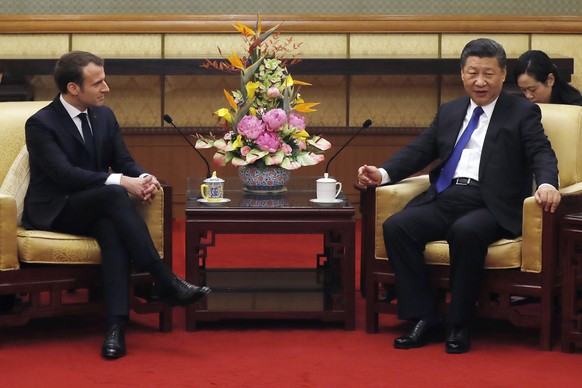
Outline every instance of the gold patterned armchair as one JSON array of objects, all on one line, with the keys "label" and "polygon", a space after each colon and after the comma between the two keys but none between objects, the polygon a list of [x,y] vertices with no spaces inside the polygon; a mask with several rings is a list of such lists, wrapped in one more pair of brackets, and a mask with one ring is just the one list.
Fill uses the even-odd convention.
[{"label": "gold patterned armchair", "polygon": [[[0,294],[3,304],[0,314],[0,326],[24,324],[33,318],[90,313],[104,313],[104,306],[100,294],[101,272],[100,268],[101,254],[97,241],[89,237],[43,231],[25,230],[21,225],[24,198],[30,177],[24,127],[26,120],[37,111],[48,104],[47,101],[0,102],[0,134],[2,150],[0,154]],[[151,205],[143,205],[136,199],[136,205],[145,219],[157,249],[167,265],[172,266],[172,241],[171,186],[164,186],[164,190],[157,196]],[[137,313],[158,313],[160,331],[172,331],[172,309],[165,304],[154,300],[151,293],[144,295],[151,289],[152,277],[146,273],[133,273],[131,307]]]},{"label": "gold patterned armchair", "polygon": [[[531,196],[524,201],[523,236],[513,240],[500,240],[490,246],[485,262],[486,272],[481,294],[476,305],[476,316],[510,320],[516,326],[539,328],[540,332],[539,344],[541,349],[549,350],[558,310],[560,275],[561,271],[558,253],[558,222],[564,214],[582,210],[582,182],[582,107],[551,104],[540,104],[542,111],[542,123],[557,155],[562,201],[555,214],[544,213]],[[428,188],[428,175],[410,177],[396,184],[361,190],[362,234],[362,290],[366,298],[366,331],[371,334],[378,331],[378,313],[396,314],[398,296],[393,293],[395,279],[385,249],[382,234],[382,224],[391,215],[399,211],[415,196]],[[432,282],[438,291],[440,311],[446,311],[446,294],[449,278],[449,259],[448,244],[444,241],[435,241],[426,245],[425,260],[429,264]]]}]

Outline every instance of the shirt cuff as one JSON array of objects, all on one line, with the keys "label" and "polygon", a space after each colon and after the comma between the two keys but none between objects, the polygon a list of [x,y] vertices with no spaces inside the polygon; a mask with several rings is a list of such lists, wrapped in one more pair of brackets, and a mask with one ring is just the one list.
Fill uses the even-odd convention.
[{"label": "shirt cuff", "polygon": [[[120,173],[112,173],[114,174],[110,174],[105,183],[107,185],[119,185],[121,184],[121,180],[122,174]],[[147,173],[143,173],[139,176],[140,178],[145,177],[150,175],[152,174]]]},{"label": "shirt cuff", "polygon": [[381,174],[382,177],[380,185],[381,184],[385,184],[390,182],[390,179],[388,174],[386,170],[382,168],[380,168],[378,169]]},{"label": "shirt cuff", "polygon": [[110,174],[105,183],[107,185],[119,185],[121,184],[121,180],[122,174],[120,173],[112,173],[114,174]]}]

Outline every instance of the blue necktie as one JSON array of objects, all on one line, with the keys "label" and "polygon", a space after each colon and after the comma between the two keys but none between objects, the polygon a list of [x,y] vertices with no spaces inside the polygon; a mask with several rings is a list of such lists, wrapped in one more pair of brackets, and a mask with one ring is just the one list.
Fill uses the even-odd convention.
[{"label": "blue necktie", "polygon": [[478,125],[480,116],[483,112],[483,109],[478,105],[474,110],[471,118],[466,128],[459,139],[450,157],[445,164],[437,180],[436,185],[437,192],[439,193],[449,187],[451,183],[462,153],[474,131]]}]

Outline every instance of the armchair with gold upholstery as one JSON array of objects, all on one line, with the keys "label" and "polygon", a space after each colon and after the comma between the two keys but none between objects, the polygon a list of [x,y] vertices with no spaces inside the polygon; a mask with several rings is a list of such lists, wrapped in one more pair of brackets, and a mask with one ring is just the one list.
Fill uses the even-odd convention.
[{"label": "armchair with gold upholstery", "polygon": [[[541,349],[549,350],[558,310],[560,278],[561,271],[558,254],[558,222],[564,214],[582,210],[582,182],[582,107],[552,104],[540,104],[542,111],[542,123],[557,155],[562,202],[555,213],[543,212],[532,197],[527,198],[523,205],[523,236],[512,240],[504,239],[490,245],[485,262],[486,271],[481,294],[476,305],[476,316],[510,320],[516,326],[539,328],[540,332],[539,345]],[[378,331],[378,313],[397,313],[397,295],[389,295],[396,280],[383,244],[382,225],[388,217],[402,209],[414,197],[429,187],[428,175],[422,175],[408,178],[396,184],[361,190],[362,232],[362,289],[366,299],[366,331],[371,334]],[[425,259],[430,268],[431,280],[436,288],[443,292],[438,292],[441,311],[446,311],[446,294],[449,278],[449,251],[447,241],[435,241],[426,245]],[[524,308],[523,301],[536,302]]]},{"label": "armchair with gold upholstery", "polygon": [[[22,101],[22,102],[0,102],[0,134],[2,151],[0,155],[0,297],[5,301],[13,297],[19,300],[17,305],[4,303],[0,316],[0,326],[16,325],[26,323],[32,318],[104,312],[104,305],[100,296],[101,272],[100,268],[101,254],[97,241],[89,237],[43,231],[25,230],[21,225],[24,198],[30,177],[24,127],[26,119],[50,102]],[[151,205],[143,205],[136,199],[136,205],[145,219],[156,247],[167,265],[172,266],[172,241],[171,186],[164,186],[164,190],[158,194]],[[158,301],[149,292],[153,281],[149,274],[134,272],[132,276],[132,289],[131,308],[138,313],[158,313],[160,331],[172,331],[172,309],[165,304]]]}]

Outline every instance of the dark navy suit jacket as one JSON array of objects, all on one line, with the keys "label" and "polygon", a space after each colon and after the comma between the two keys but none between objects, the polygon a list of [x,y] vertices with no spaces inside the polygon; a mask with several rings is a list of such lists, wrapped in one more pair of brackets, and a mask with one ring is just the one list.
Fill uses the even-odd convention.
[{"label": "dark navy suit jacket", "polygon": [[[479,173],[479,182],[485,204],[503,228],[515,235],[521,235],[523,204],[523,200],[532,194],[532,180],[534,174],[537,184],[548,183],[558,189],[558,177],[557,160],[554,152],[541,124],[541,112],[539,107],[524,98],[511,95],[502,92],[498,99],[489,124],[482,151]],[[441,160],[429,173],[431,185],[428,190],[412,200],[409,206],[426,203],[436,196],[435,184],[443,164],[451,154],[470,103],[469,97],[463,97],[442,105],[429,128],[410,144],[403,148],[382,166],[388,173],[392,183],[395,183],[423,169],[436,160]]]},{"label": "dark navy suit jacket", "polygon": [[111,109],[105,106],[89,109],[89,117],[94,136],[98,168],[94,167],[92,160],[78,129],[57,96],[52,102],[28,119],[25,126],[27,146],[30,158],[30,183],[25,200],[23,226],[29,229],[37,229],[50,230],[52,223],[64,206],[69,194],[104,184],[111,171],[135,177],[143,173],[143,169],[134,161],[125,145],[115,116]]}]

